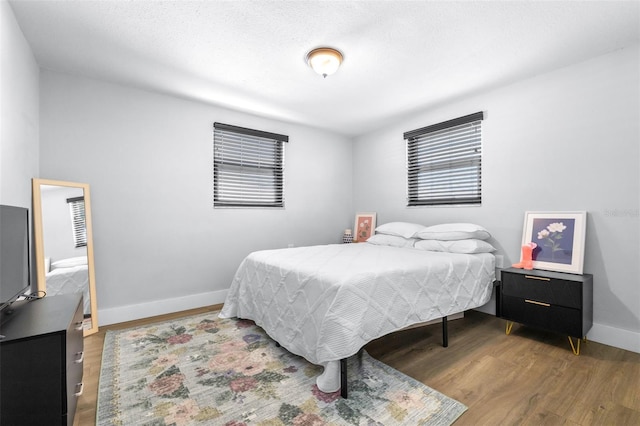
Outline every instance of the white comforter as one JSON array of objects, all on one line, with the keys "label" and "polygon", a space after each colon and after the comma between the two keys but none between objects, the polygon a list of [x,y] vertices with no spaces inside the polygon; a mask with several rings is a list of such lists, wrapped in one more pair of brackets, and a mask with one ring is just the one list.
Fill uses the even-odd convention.
[{"label": "white comforter", "polygon": [[454,254],[360,243],[316,246],[253,252],[243,260],[236,273],[220,316],[224,318],[236,317],[253,320],[286,349],[316,364],[322,365],[354,355],[369,341],[410,325],[464,311],[484,304],[490,299],[495,272],[495,257],[491,254]]},{"label": "white comforter", "polygon": [[66,267],[62,267],[54,269],[46,274],[46,289],[48,297],[60,294],[79,293],[83,293],[84,313],[90,315],[90,305],[88,271],[88,264]]}]

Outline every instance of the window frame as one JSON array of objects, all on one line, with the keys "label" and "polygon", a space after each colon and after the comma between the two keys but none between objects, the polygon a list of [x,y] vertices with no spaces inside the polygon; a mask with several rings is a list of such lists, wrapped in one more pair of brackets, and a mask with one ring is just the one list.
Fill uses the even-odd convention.
[{"label": "window frame", "polygon": [[285,153],[284,144],[289,141],[289,136],[215,122],[214,126],[213,145],[213,208],[284,208],[284,171]]},{"label": "window frame", "polygon": [[482,122],[484,118],[484,112],[479,112],[407,132],[403,135],[406,142],[407,176],[407,207],[469,205],[482,205]]},{"label": "window frame", "polygon": [[85,199],[83,195],[78,197],[73,197],[66,200],[69,206],[70,210],[72,229],[72,234],[75,248],[87,247],[86,213],[85,206]]}]

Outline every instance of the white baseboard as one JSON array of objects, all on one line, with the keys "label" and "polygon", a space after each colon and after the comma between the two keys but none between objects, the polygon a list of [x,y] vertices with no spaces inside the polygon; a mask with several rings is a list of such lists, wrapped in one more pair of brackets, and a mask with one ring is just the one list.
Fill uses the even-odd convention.
[{"label": "white baseboard", "polygon": [[[135,320],[198,308],[224,303],[228,290],[219,290],[219,291],[203,293],[176,298],[167,299],[144,303],[127,305],[115,308],[105,309],[98,310],[98,318],[99,326],[103,326]],[[434,319],[434,320],[407,327],[407,329],[431,324],[440,323],[442,319]],[[449,320],[460,319],[464,317],[464,312],[462,312],[447,316]]]},{"label": "white baseboard", "polygon": [[114,308],[98,309],[98,320],[99,326],[103,326],[118,323],[161,315],[187,310],[209,306],[224,303],[228,290],[215,291],[175,298],[160,300],[138,304],[127,305]]},{"label": "white baseboard", "polygon": [[587,335],[588,340],[623,349],[638,353],[640,353],[640,333],[628,330],[622,329],[600,324],[594,323]]},{"label": "white baseboard", "polygon": [[[219,304],[225,301],[228,289],[175,298],[167,299],[144,303],[127,305],[115,308],[101,309],[98,316],[100,326],[124,322],[198,308]],[[638,353],[640,353],[640,333],[632,331],[594,323],[587,336],[588,340]],[[455,319],[463,317],[462,313],[460,316],[453,315],[448,319]],[[440,322],[439,318],[433,322]],[[490,303],[484,306],[491,306]],[[426,324],[418,324],[421,326]]]}]

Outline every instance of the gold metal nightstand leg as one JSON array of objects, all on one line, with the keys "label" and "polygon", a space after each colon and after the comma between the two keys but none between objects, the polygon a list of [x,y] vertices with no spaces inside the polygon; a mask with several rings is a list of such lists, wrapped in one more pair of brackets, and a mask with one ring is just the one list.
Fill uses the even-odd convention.
[{"label": "gold metal nightstand leg", "polygon": [[509,335],[511,333],[514,322],[510,321],[506,321],[506,327],[505,331],[506,335]]},{"label": "gold metal nightstand leg", "polygon": [[[579,337],[577,340],[577,345],[574,345],[573,341],[571,337],[572,336],[568,336],[568,339],[572,349],[574,355],[579,356],[580,352],[580,346],[581,340]],[[586,343],[586,336],[584,339]]]}]

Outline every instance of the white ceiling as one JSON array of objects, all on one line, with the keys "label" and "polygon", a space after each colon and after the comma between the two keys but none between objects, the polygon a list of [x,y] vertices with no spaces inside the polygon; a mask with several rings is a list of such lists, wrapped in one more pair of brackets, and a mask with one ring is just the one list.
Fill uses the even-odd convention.
[{"label": "white ceiling", "polygon": [[[319,127],[350,136],[362,134],[382,126],[401,115],[549,71],[640,42],[640,2],[588,1],[261,1],[49,1],[10,0],[10,4],[41,68],[91,77],[237,109],[264,116]],[[309,68],[304,59],[308,50],[325,45],[340,49],[346,58],[337,73],[324,79]]]}]

